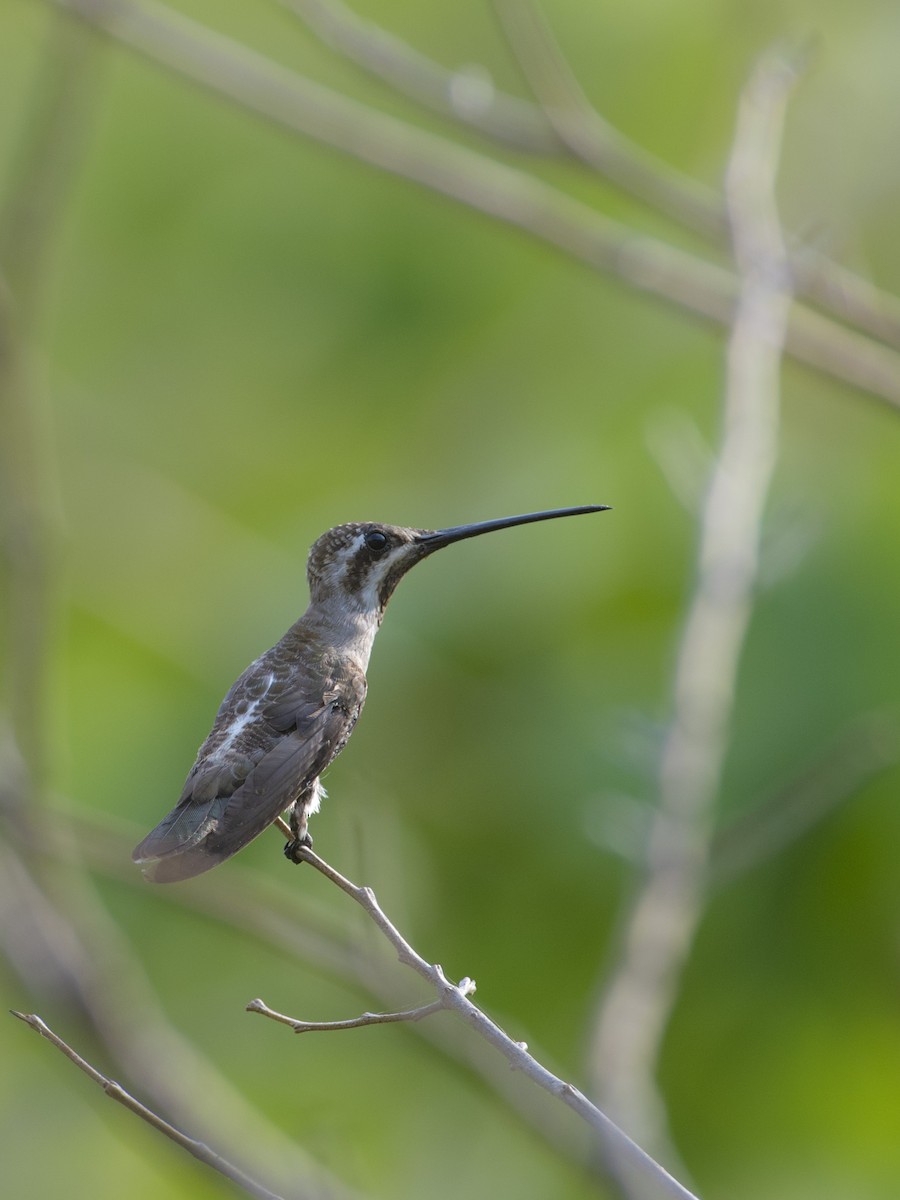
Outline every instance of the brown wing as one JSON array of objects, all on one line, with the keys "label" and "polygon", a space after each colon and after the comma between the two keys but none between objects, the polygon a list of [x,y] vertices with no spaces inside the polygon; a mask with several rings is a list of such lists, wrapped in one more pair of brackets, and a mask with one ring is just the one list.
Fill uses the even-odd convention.
[{"label": "brown wing", "polygon": [[317,778],[346,744],[365,699],[365,679],[360,674],[311,701],[308,686],[274,688],[275,696],[264,698],[257,718],[224,750],[221,743],[227,738],[229,726],[223,722],[229,698],[234,700],[234,688],[220,711],[220,719],[202,748],[176,807],[137,847],[132,855],[153,882],[169,882],[194,876],[227,859],[260,834],[276,817],[313,786]]}]

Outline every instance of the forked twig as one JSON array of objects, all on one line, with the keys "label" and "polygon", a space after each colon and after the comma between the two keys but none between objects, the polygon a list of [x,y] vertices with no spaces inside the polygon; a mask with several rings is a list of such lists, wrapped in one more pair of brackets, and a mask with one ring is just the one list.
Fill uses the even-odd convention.
[{"label": "forked twig", "polygon": [[[720,192],[682,173],[626,136],[591,104],[535,0],[493,0],[504,32],[538,104],[503,91],[479,68],[449,69],[377,24],[360,16],[342,0],[277,0],[284,7],[295,13],[323,44],[413,102],[463,124],[503,146],[551,158],[570,155],[626,193],[681,224],[724,245],[730,229],[725,203]],[[791,262],[795,293],[806,296],[830,314],[895,347],[900,347],[900,303],[897,298],[798,239],[792,239]]]},{"label": "forked twig", "polygon": [[[525,232],[596,271],[612,275],[630,287],[652,295],[725,327],[732,323],[738,290],[733,271],[658,238],[645,235],[607,216],[536,175],[370,107],[288,69],[153,0],[51,0],[137,52],[290,131],[311,138],[378,169],[406,179]],[[900,408],[900,356],[896,351],[809,308],[795,304],[788,324],[785,347],[796,359]]]},{"label": "forked twig", "polygon": [[[609,1158],[618,1162],[627,1162],[632,1177],[640,1182],[645,1197],[660,1196],[691,1200],[698,1199],[628,1136],[580,1091],[548,1070],[529,1053],[525,1043],[514,1040],[469,998],[476,988],[468,977],[456,984],[447,979],[440,965],[430,963],[417,952],[382,910],[372,890],[353,883],[308,848],[299,849],[299,860],[308,863],[360,905],[395,950],[401,963],[410,967],[436,991],[439,1006],[457,1013],[480,1036],[504,1055],[512,1068],[521,1072],[572,1110],[597,1133]],[[247,1009],[268,1015],[267,1006],[253,1001]],[[294,837],[287,823],[279,819],[276,826],[289,838]],[[272,1018],[292,1026],[294,1019],[278,1014]]]},{"label": "forked twig", "polygon": [[[596,173],[656,211],[725,245],[731,225],[726,202],[720,193],[687,176],[635,143],[603,117],[588,99],[535,0],[493,0],[505,35],[546,117],[570,152]],[[793,236],[786,247],[795,294],[806,297],[832,315],[895,347],[900,346],[900,300]]]},{"label": "forked twig", "polygon": [[588,99],[537,4],[531,0],[493,0],[505,36],[527,82],[553,129],[571,154],[591,170],[659,212],[664,213],[689,228],[717,238],[727,235],[727,221],[721,198],[638,146],[607,121]]},{"label": "forked twig", "polygon": [[394,91],[435,112],[461,122],[480,133],[516,150],[552,156],[564,153],[565,149],[541,110],[531,102],[502,91],[473,69],[453,70],[445,67],[378,25],[360,16],[342,0],[278,0],[281,6],[292,12],[326,45],[387,85]]}]

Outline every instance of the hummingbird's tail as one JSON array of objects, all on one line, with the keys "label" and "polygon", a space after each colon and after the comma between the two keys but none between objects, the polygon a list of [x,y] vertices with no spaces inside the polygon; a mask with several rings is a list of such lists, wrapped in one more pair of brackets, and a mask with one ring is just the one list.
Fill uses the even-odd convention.
[{"label": "hummingbird's tail", "polygon": [[188,878],[208,870],[222,860],[222,856],[209,853],[205,842],[216,828],[226,801],[217,798],[204,804],[179,804],[142,840],[132,853],[132,860],[140,866],[145,877],[151,882],[173,882]]}]

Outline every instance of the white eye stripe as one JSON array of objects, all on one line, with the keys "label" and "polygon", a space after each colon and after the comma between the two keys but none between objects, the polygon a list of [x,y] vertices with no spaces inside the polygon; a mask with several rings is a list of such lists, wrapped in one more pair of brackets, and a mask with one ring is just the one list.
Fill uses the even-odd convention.
[{"label": "white eye stripe", "polygon": [[338,552],[338,557],[346,563],[353,561],[365,545],[365,537],[361,534],[357,534],[349,543]]}]

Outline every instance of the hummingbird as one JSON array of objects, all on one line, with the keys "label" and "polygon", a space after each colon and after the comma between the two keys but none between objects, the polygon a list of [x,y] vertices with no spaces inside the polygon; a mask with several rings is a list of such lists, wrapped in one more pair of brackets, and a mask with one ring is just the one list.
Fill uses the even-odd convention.
[{"label": "hummingbird", "polygon": [[312,845],[307,823],[325,794],[319,777],[346,745],[362,709],[367,692],[366,672],[374,640],[389,600],[401,578],[419,561],[455,542],[517,525],[607,510],[609,505],[594,505],[538,512],[438,530],[424,530],[370,522],[342,524],[321,535],[308,552],[307,574],[310,599],[307,609],[278,642],[245,669],[225,696],[208,737],[201,746],[177,804],[132,852],[147,879],[159,883],[179,881],[209,870],[245,847],[286,811],[293,837],[284,848],[288,859],[299,861],[300,847]]}]

